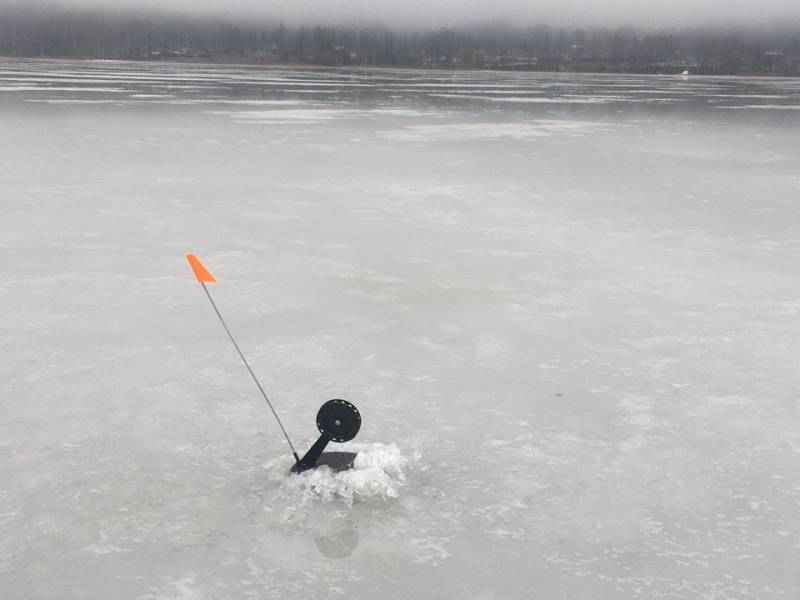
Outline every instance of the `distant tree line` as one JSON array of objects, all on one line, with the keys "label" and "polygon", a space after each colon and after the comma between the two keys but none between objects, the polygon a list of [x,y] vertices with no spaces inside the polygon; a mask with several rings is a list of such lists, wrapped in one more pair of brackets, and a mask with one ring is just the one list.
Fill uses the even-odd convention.
[{"label": "distant tree line", "polygon": [[767,74],[800,75],[800,24],[768,27],[697,28],[666,31],[648,31],[627,27],[560,28],[546,25],[522,26],[479,26],[410,31],[377,26],[368,27],[292,26],[279,23],[238,22],[163,13],[144,14],[124,11],[73,9],[27,2],[0,6],[0,55],[34,57],[80,57],[106,59],[223,61],[263,63],[285,63],[338,66],[387,66],[605,72],[690,72],[713,74]]}]

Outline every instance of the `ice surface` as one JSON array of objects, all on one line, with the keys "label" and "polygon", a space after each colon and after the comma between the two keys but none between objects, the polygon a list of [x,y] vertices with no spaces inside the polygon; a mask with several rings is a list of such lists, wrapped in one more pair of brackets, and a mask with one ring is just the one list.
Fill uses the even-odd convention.
[{"label": "ice surface", "polygon": [[[384,70],[295,69],[126,62],[0,60],[0,344],[0,597],[12,599],[428,599],[793,599],[800,596],[800,278],[800,82],[790,79]],[[301,452],[316,439],[315,414],[322,402],[340,396],[358,405],[364,422],[356,440],[330,449],[360,449],[356,469],[339,475],[321,470],[291,477],[288,447],[222,331],[182,256],[196,252],[220,281],[211,291]],[[543,102],[487,101],[462,96],[548,99]]]}]

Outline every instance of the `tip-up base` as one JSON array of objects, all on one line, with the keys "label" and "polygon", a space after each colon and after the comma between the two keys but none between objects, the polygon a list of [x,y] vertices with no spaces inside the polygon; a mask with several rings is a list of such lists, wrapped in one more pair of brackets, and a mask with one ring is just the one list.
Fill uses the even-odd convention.
[{"label": "tip-up base", "polygon": [[314,464],[309,465],[302,462],[294,464],[290,470],[291,473],[299,473],[304,471],[322,466],[326,466],[335,472],[340,472],[353,468],[355,458],[357,454],[349,452],[324,452],[319,457]]}]

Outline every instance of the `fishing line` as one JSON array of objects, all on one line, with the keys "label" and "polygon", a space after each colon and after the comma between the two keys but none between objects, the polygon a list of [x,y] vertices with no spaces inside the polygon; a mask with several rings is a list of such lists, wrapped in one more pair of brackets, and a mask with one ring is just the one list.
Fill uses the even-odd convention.
[{"label": "fishing line", "polygon": [[205,268],[194,255],[186,255],[198,281],[201,285],[213,308],[219,320],[242,361],[256,384],[267,405],[274,416],[291,450],[296,462],[299,463],[300,459],[289,437],[287,432],[274,407],[257,377],[240,348],[206,286],[205,281],[216,282],[213,276]]}]

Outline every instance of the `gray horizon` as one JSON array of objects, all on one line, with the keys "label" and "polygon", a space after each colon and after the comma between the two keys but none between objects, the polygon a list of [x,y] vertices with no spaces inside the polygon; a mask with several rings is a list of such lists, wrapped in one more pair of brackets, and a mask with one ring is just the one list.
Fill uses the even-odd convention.
[{"label": "gray horizon", "polygon": [[[389,3],[382,0],[329,0],[324,7],[314,0],[279,0],[267,3],[257,0],[43,0],[42,5],[74,8],[117,9],[147,12],[168,10],[188,15],[236,19],[247,18],[281,21],[291,25],[312,24],[380,24],[401,28],[415,28],[476,25],[490,23],[511,23],[522,26],[540,24],[560,26],[634,26],[648,28],[670,28],[717,25],[748,25],[755,26],[800,23],[800,3],[795,0],[765,0],[757,3],[752,0],[674,0],[668,4],[657,5],[639,0],[569,0],[565,1],[547,0],[528,2],[517,0],[445,0],[432,5],[424,0],[405,0]],[[0,0],[0,6],[32,6],[30,1]]]}]

